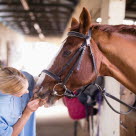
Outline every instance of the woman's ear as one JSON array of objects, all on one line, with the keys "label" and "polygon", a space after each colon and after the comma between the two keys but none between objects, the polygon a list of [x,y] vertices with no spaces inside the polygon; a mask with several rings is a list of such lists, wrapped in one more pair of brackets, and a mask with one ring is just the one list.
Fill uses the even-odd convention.
[{"label": "woman's ear", "polygon": [[80,32],[81,33],[86,34],[90,28],[91,24],[91,16],[87,9],[85,8],[84,7],[80,15],[79,19],[80,27],[79,25],[80,29],[79,28]]}]

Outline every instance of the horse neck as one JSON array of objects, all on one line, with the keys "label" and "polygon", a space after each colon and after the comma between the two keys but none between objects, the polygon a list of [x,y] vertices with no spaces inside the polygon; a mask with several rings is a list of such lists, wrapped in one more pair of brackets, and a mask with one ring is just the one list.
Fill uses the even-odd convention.
[{"label": "horse neck", "polygon": [[92,32],[93,36],[92,34],[93,39],[97,45],[98,51],[100,53],[97,53],[98,55],[101,54],[101,60],[99,70],[100,75],[105,76],[110,76],[114,78],[120,82],[125,86],[136,94],[136,54],[135,56],[136,48],[135,44],[136,42],[136,37],[128,34],[123,34],[116,32],[108,33],[98,29]]}]

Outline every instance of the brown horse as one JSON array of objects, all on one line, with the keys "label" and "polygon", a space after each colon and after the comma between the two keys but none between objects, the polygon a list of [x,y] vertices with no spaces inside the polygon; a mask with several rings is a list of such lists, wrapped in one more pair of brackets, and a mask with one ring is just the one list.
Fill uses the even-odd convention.
[{"label": "brown horse", "polygon": [[[93,25],[91,22],[91,17],[88,11],[84,7],[79,18],[79,22],[73,17],[71,24],[70,32],[63,46],[56,58],[52,66],[45,73],[49,74],[45,78],[42,84],[43,88],[38,95],[41,96],[46,94],[46,99],[49,103],[51,97],[52,98],[57,99],[63,96],[63,94],[66,89],[75,90],[94,81],[97,76],[111,76],[117,80],[129,89],[136,94],[136,36],[136,26],[120,25],[96,25],[98,24]],[[84,43],[87,45],[85,49],[78,53],[82,45],[83,48]],[[56,97],[52,93],[55,89]],[[79,56],[74,54],[79,53]],[[90,53],[92,54],[90,58]],[[90,41],[87,40],[90,38]],[[90,51],[91,48],[91,52]]]}]

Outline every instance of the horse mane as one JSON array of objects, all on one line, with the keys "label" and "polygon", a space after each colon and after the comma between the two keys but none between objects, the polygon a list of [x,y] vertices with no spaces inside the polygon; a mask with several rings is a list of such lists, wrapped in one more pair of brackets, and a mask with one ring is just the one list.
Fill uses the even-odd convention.
[{"label": "horse mane", "polygon": [[92,28],[93,29],[104,31],[110,34],[114,32],[116,32],[124,34],[129,34],[135,36],[136,36],[136,25],[102,25],[98,24],[100,25],[96,24],[98,25],[93,25]]},{"label": "horse mane", "polygon": [[[99,30],[107,32],[110,36],[112,34],[110,33],[116,32],[124,34],[129,34],[135,36],[136,36],[136,25],[105,25],[99,24],[95,24],[90,27],[91,28],[96,30],[100,29]],[[74,27],[72,27],[69,29],[72,31],[79,31],[79,25],[78,25]]]}]

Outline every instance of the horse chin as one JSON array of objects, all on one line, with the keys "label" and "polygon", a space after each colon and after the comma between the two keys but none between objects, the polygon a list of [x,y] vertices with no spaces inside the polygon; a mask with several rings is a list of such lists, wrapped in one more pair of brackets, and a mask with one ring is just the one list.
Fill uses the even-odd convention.
[{"label": "horse chin", "polygon": [[44,103],[44,107],[47,107],[45,108],[50,107],[54,105],[54,103],[59,99],[55,96],[52,95],[48,97],[45,104]]}]

